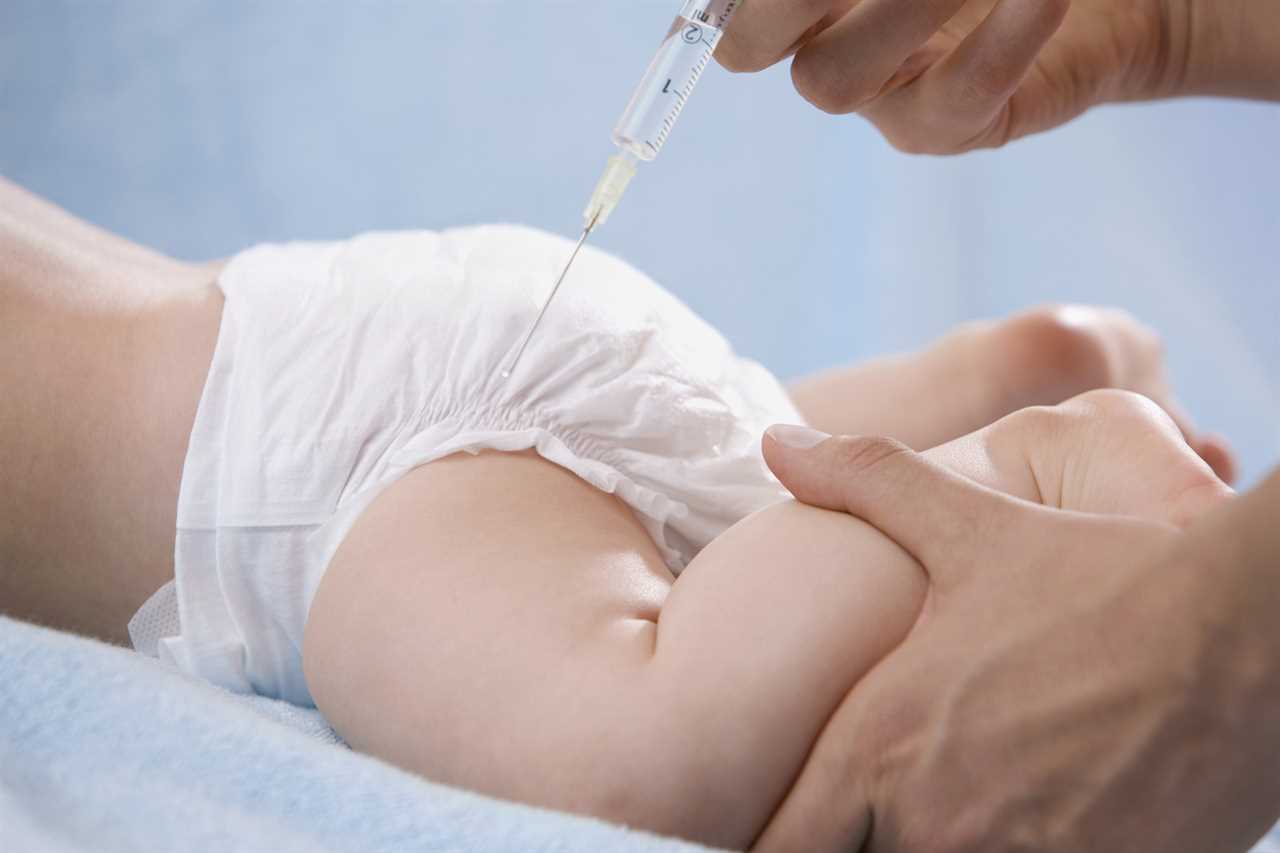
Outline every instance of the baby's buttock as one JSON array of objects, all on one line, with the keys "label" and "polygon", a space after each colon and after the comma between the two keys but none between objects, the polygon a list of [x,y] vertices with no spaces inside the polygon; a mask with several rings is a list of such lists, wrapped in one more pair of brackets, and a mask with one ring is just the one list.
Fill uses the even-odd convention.
[{"label": "baby's buttock", "polygon": [[[347,690],[317,694],[309,669],[316,658],[348,656],[353,648],[375,646],[368,634],[398,623],[395,614],[409,609],[423,632],[436,637],[441,659],[416,664],[415,671],[438,673],[419,701],[449,697],[449,673],[480,673],[519,665],[519,661],[498,661],[486,654],[484,641],[472,646],[476,625],[497,618],[504,632],[527,633],[530,643],[561,642],[568,647],[590,641],[594,630],[619,621],[633,623],[637,630],[655,630],[660,611],[674,580],[653,540],[625,503],[532,452],[457,454],[415,469],[386,490],[363,512],[337,550],[317,590],[307,618],[302,660],[312,694],[339,730],[350,711],[343,703],[358,698],[364,704],[370,696]],[[387,667],[383,679],[369,689],[399,691],[406,675],[389,647],[386,663],[350,660],[352,668]],[[522,605],[542,599],[548,590],[557,590],[574,619],[546,620],[536,607]],[[387,743],[359,745],[392,759],[405,741],[388,733]],[[457,738],[457,732],[442,727],[441,738]],[[462,663],[459,654],[477,659]]]},{"label": "baby's buttock", "polygon": [[[674,579],[654,541],[628,505],[530,450],[511,452],[458,453],[417,468],[388,488],[360,515],[336,551],[321,582],[308,617],[307,637],[310,644],[316,613],[323,612],[325,599],[347,600],[365,583],[367,566],[400,563],[415,567],[412,573],[426,582],[432,600],[443,592],[456,599],[471,584],[501,584],[517,601],[522,586],[556,584],[576,595],[579,590],[600,588],[593,582],[577,583],[568,568],[563,576],[544,577],[529,568],[550,552],[565,566],[594,566],[592,576],[607,575],[611,580],[599,601],[582,603],[607,618],[625,615],[654,622]],[[504,530],[504,542],[499,544],[492,534],[495,527]]]}]

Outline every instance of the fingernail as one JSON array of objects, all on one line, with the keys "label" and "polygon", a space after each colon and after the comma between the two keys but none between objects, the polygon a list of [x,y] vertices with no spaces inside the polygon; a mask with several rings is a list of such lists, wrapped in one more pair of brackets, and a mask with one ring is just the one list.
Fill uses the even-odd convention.
[{"label": "fingernail", "polygon": [[773,440],[782,445],[790,448],[802,450],[810,449],[830,438],[831,435],[808,427],[795,425],[775,425],[768,428],[767,433]]}]

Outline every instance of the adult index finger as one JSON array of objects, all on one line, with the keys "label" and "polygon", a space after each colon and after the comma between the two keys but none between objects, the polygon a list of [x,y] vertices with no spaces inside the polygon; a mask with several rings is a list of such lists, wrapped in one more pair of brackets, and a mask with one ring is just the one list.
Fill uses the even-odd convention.
[{"label": "adult index finger", "polygon": [[862,0],[847,13],[807,41],[796,57],[792,73],[796,87],[801,95],[824,111],[841,114],[855,111],[878,95],[884,86],[925,43],[965,4],[966,0]]}]

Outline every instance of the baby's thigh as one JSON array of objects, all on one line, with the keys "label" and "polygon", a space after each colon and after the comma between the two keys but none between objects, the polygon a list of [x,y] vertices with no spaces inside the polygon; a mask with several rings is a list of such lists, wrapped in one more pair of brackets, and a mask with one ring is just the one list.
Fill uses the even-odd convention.
[{"label": "baby's thigh", "polygon": [[[767,689],[778,695],[825,706],[902,641],[920,614],[928,584],[922,569],[910,555],[872,526],[851,516],[787,500],[761,510],[734,525],[703,549],[682,574],[662,610],[662,640],[683,648],[682,665],[706,664],[704,679],[724,678],[729,694],[731,678],[767,672],[773,676]],[[730,675],[737,666],[744,672]]]},{"label": "baby's thigh", "polygon": [[927,580],[917,561],[873,527],[852,517],[786,500],[743,519],[707,546],[682,573],[663,608],[654,666],[662,683],[670,686],[666,702],[693,734],[696,747],[715,757],[701,790],[690,794],[704,812],[721,816],[705,823],[719,830],[693,836],[737,850],[757,834],[784,796],[825,724],[852,688],[907,636],[924,606]]}]

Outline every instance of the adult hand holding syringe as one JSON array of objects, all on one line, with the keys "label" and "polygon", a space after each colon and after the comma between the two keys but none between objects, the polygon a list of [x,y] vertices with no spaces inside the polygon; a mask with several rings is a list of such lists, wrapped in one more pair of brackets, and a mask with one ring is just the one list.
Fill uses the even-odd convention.
[{"label": "adult hand holding syringe", "polygon": [[1103,0],[750,0],[739,13],[716,59],[732,71],[759,71],[793,56],[791,76],[799,93],[827,113],[862,113],[896,148],[913,153],[947,154],[992,147],[1063,124],[1096,105],[1210,94],[1280,101],[1280,4],[1267,0],[1162,0],[1153,3]]}]

